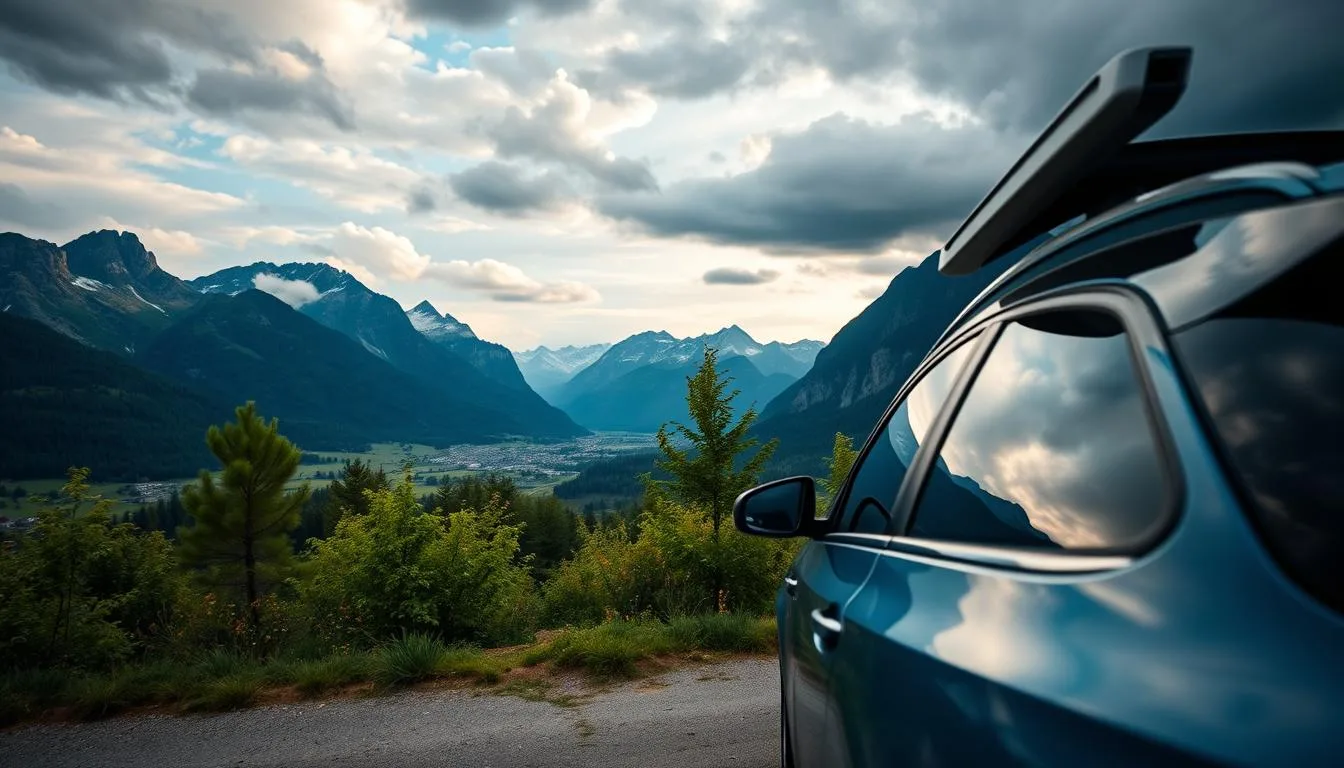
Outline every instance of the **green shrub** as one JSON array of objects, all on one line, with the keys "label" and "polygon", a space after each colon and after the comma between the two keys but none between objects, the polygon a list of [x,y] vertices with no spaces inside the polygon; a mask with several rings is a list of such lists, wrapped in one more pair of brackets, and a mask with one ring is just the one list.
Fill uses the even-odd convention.
[{"label": "green shrub", "polygon": [[384,686],[406,685],[428,678],[435,674],[448,649],[437,638],[421,633],[410,633],[385,645],[378,657],[375,673],[376,680]]},{"label": "green shrub", "polygon": [[496,496],[480,509],[455,512],[446,516],[423,511],[408,475],[395,488],[370,493],[368,514],[342,517],[332,537],[315,543],[312,564],[313,578],[302,590],[318,615],[339,615],[345,625],[359,628],[351,640],[392,638],[403,632],[433,633],[448,640],[489,644],[513,641],[526,636],[536,619],[536,599],[525,558],[518,558],[520,527],[504,523],[502,504]]}]

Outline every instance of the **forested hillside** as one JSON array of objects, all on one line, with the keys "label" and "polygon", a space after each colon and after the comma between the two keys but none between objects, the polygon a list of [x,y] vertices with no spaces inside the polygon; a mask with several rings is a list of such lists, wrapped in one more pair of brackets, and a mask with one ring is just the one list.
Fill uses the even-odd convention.
[{"label": "forested hillside", "polygon": [[209,455],[202,438],[206,426],[220,420],[232,410],[226,401],[212,398],[130,364],[112,353],[91,349],[35,321],[0,312],[0,430],[0,476],[11,478],[58,477],[71,465],[96,467],[98,479],[109,480],[190,476],[208,463]]}]

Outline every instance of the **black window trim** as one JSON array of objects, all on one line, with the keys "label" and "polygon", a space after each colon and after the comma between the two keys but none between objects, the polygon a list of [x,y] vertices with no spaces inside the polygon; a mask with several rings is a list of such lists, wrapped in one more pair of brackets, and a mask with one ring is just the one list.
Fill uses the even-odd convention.
[{"label": "black window trim", "polygon": [[[960,399],[961,391],[971,372],[978,371],[979,364],[985,353],[985,335],[978,336],[979,328],[959,332],[955,338],[936,348],[923,360],[890,402],[868,437],[850,469],[840,493],[832,503],[827,517],[817,519],[819,538],[825,542],[881,549],[891,537],[887,535],[846,532],[838,530],[849,495],[858,472],[876,443],[884,436],[890,420],[912,391],[936,367],[958,350],[970,344],[970,355],[954,380],[947,399],[940,410],[946,410],[947,404]],[[920,448],[902,480],[902,486],[918,464]],[[895,516],[900,497],[898,492],[893,501],[892,511]]]},{"label": "black window trim", "polygon": [[[971,564],[998,570],[1029,572],[1087,573],[1125,567],[1167,538],[1177,522],[1184,505],[1185,489],[1179,456],[1153,380],[1153,374],[1143,349],[1154,349],[1171,359],[1165,335],[1143,294],[1121,280],[1103,280],[1055,289],[989,315],[966,327],[945,343],[952,348],[968,335],[983,332],[977,352],[969,362],[931,429],[932,438],[922,443],[904,479],[892,515],[902,521],[901,533],[887,537],[887,555],[917,559],[932,557],[944,565]],[[968,391],[1007,323],[1021,317],[1058,309],[1088,309],[1110,313],[1120,321],[1127,338],[1131,361],[1139,381],[1150,432],[1157,448],[1166,492],[1164,508],[1146,537],[1131,547],[1078,549],[1058,551],[929,539],[906,536],[913,522],[912,515],[933,464]]]}]

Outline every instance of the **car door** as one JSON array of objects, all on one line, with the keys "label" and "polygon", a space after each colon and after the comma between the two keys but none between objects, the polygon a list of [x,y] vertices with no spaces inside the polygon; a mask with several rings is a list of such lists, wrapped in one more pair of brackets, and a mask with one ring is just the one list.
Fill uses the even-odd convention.
[{"label": "car door", "polygon": [[830,669],[834,656],[845,652],[845,643],[838,630],[843,605],[861,588],[885,543],[898,490],[919,444],[910,429],[909,402],[932,403],[944,401],[975,346],[969,340],[920,368],[864,448],[824,526],[828,533],[805,544],[786,580],[785,646],[785,694],[789,709],[789,728],[797,766],[841,765],[844,761],[841,742],[831,730]]},{"label": "car door", "polygon": [[[1105,579],[1131,577],[1129,555],[1149,548],[1171,522],[1176,502],[1169,450],[1127,322],[1134,304],[1109,295],[1061,297],[1006,314],[987,334],[996,336],[982,363],[939,423],[900,494],[897,509],[908,511],[864,587],[845,607],[841,629],[847,653],[837,655],[831,671],[838,731],[850,765],[1149,764],[1174,757],[1166,750],[1067,703],[1099,675],[1093,649],[1118,627],[1142,614],[1142,604],[1122,604],[1119,610],[1097,611],[1098,596],[1116,598]],[[914,419],[915,431],[930,427]]]}]

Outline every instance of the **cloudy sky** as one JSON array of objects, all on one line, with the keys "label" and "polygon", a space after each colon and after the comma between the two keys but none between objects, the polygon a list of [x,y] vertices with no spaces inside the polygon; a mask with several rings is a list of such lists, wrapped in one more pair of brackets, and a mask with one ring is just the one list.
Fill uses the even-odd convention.
[{"label": "cloudy sky", "polygon": [[4,0],[0,20],[0,228],[60,242],[100,226],[136,231],[171,272],[186,278],[257,260],[330,262],[410,306],[424,299],[514,348],[613,340],[648,328],[693,335],[736,322],[760,339],[829,338],[900,270],[934,249],[1083,79],[1117,51],[1137,45],[1192,44],[1196,50],[1191,93],[1154,134],[1344,125],[1344,48],[1332,39],[1344,25],[1344,2],[1231,0],[888,0]]}]

